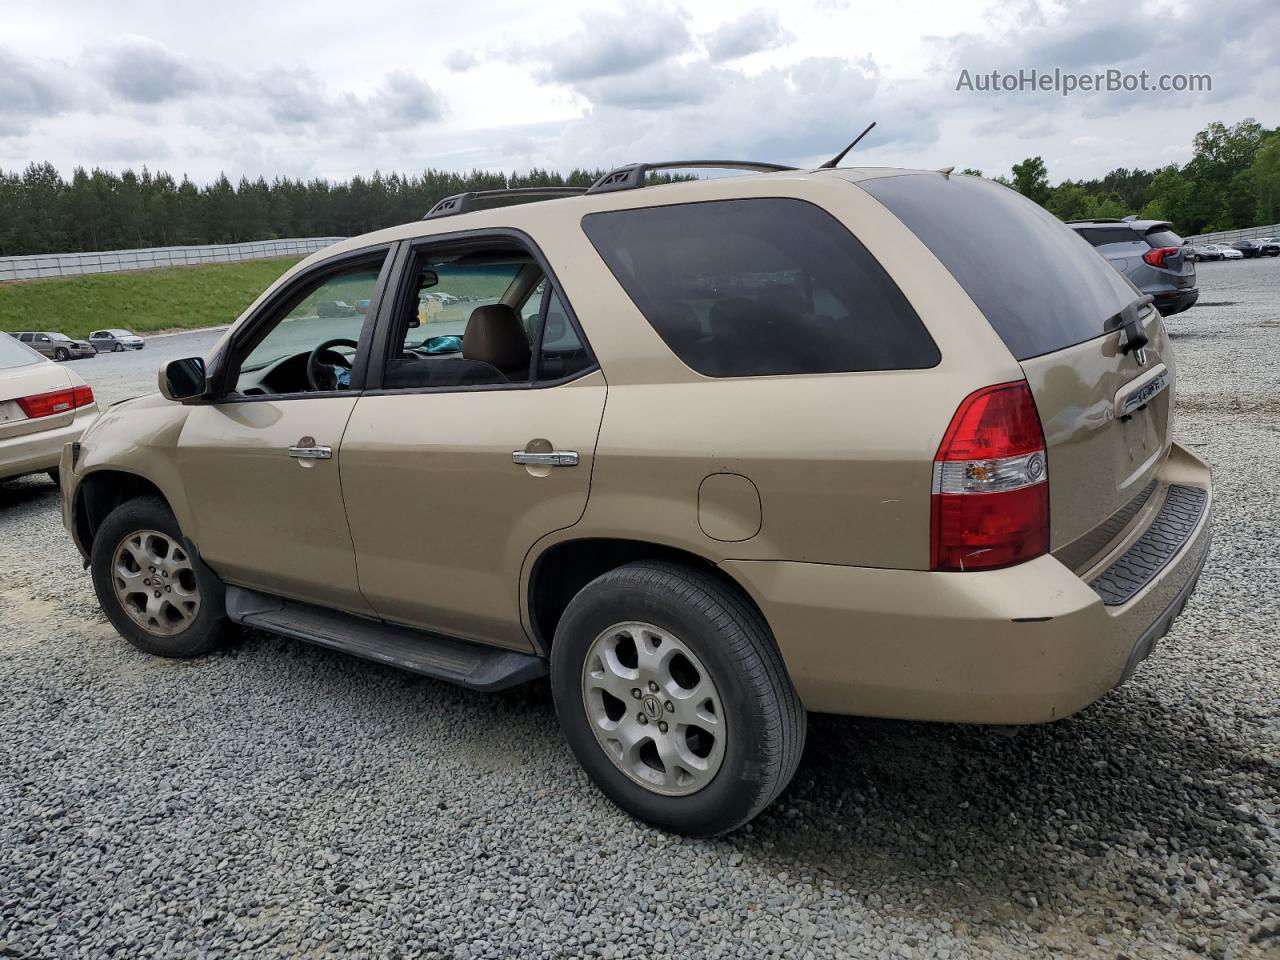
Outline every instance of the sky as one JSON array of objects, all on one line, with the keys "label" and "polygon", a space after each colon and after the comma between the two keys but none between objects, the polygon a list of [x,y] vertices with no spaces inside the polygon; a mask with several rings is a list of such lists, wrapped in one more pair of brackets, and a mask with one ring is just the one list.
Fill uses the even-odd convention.
[{"label": "sky", "polygon": [[[573,0],[414,0],[216,0],[199,4],[159,0],[0,0],[0,170],[48,159],[68,176],[75,166],[164,170],[205,183],[219,175],[341,179],[381,171],[605,168],[639,160],[729,158],[812,165],[830,158],[872,120],[879,123],[845,165],[978,168],[993,176],[1028,156],[1043,156],[1052,180],[1098,176],[1119,166],[1152,168],[1189,159],[1193,135],[1210,121],[1255,118],[1268,126],[1280,126],[1280,1],[1268,0],[1020,0],[721,2],[580,3]],[[1203,92],[988,92],[957,88],[963,75],[1057,69],[1082,75],[1108,70],[1208,74],[1213,88]]]}]

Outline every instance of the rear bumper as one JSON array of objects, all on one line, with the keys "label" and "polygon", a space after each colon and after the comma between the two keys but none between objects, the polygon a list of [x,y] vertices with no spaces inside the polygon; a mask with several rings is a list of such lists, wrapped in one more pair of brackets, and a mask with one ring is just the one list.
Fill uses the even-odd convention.
[{"label": "rear bumper", "polygon": [[[770,623],[791,676],[808,710],[920,720],[1006,724],[1038,723],[1065,717],[1087,706],[1129,678],[1182,609],[1195,586],[1209,548],[1212,499],[1210,468],[1176,444],[1162,471],[1151,511],[1144,514],[1087,570],[1078,575],[1050,555],[1004,570],[970,573],[889,570],[777,561],[726,561],[722,566],[751,592]],[[1109,604],[1089,585],[1135,550],[1154,523],[1174,484],[1204,491],[1203,510],[1172,553],[1128,599]]]},{"label": "rear bumper", "polygon": [[1159,312],[1163,315],[1169,315],[1179,313],[1188,309],[1198,301],[1199,293],[1198,287],[1183,290],[1159,292],[1154,294],[1154,303]]},{"label": "rear bumper", "polygon": [[0,440],[0,479],[45,471],[58,466],[64,446],[78,439],[99,414],[99,406],[93,405],[79,409],[70,423],[60,427]]}]

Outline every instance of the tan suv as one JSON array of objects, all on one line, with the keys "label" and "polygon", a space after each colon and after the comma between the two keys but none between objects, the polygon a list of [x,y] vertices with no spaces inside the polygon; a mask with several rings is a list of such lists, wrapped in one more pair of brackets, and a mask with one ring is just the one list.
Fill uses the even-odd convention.
[{"label": "tan suv", "polygon": [[[1163,322],[1145,299],[1071,230],[1022,196],[983,179],[901,169],[786,170],[642,188],[648,167],[614,171],[582,195],[485,209],[476,194],[445,199],[424,220],[345,241],[313,255],[283,276],[248,309],[207,358],[173,361],[160,372],[160,393],[115,406],[62,459],[65,523],[85,557],[106,616],[138,648],[170,657],[203,655],[237,622],[487,691],[549,674],[560,721],[573,751],[603,792],[635,816],[673,830],[708,835],[744,824],[784,789],[802,753],[808,711],[989,724],[1032,724],[1071,715],[1126,680],[1183,607],[1207,554],[1212,495],[1209,467],[1170,439],[1175,369]],[[368,312],[334,316],[322,305],[368,301]]]}]

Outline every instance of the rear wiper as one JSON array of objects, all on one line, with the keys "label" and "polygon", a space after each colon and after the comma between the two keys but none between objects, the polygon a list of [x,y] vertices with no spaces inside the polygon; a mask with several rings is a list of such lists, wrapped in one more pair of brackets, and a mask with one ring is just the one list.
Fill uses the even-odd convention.
[{"label": "rear wiper", "polygon": [[1153,295],[1143,295],[1125,307],[1118,313],[1109,318],[1104,325],[1104,329],[1108,331],[1119,328],[1124,335],[1120,344],[1121,354],[1135,353],[1140,365],[1146,363],[1145,347],[1150,343],[1144,331],[1140,316],[1145,308],[1154,302]]}]

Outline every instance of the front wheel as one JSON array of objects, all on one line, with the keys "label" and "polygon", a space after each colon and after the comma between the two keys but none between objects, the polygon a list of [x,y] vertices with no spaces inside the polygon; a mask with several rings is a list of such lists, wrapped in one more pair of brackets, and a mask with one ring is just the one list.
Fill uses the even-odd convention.
[{"label": "front wheel", "polygon": [[167,503],[155,497],[145,497],[126,501],[106,516],[93,541],[90,557],[92,580],[102,609],[118,632],[137,648],[155,655],[186,659],[209,653],[223,642],[230,628],[225,613],[223,584],[191,552]]},{"label": "front wheel", "polygon": [[113,345],[112,352],[122,352],[124,347],[118,342]]},{"label": "front wheel", "polygon": [[592,581],[574,597],[557,627],[551,654],[551,680],[558,717],[571,749],[592,779],[609,798],[638,819],[681,834],[708,836],[727,832],[749,821],[775,799],[792,778],[803,749],[807,718],[766,623],[755,608],[732,586],[702,572],[676,564],[643,561],[615,569]]},{"label": "front wheel", "polygon": [[67,349],[59,347],[55,349],[54,356],[55,360],[64,362],[70,360],[70,355]]}]

